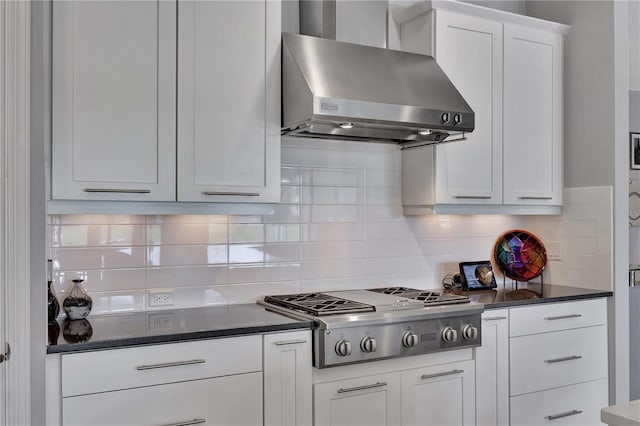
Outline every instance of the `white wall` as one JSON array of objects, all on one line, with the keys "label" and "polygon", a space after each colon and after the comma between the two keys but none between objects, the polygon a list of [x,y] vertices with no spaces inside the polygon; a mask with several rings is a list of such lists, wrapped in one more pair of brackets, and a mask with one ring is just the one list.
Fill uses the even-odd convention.
[{"label": "white wall", "polygon": [[565,39],[565,78],[564,82],[565,94],[565,133],[564,143],[565,165],[564,178],[566,187],[614,185],[614,151],[612,147],[614,124],[614,42],[613,1],[530,1],[526,3],[527,15],[572,25]]}]

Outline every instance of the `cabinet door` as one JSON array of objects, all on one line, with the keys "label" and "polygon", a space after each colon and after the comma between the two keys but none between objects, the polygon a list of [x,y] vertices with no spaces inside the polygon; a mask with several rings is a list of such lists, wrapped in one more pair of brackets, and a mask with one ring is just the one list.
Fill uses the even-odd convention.
[{"label": "cabinet door", "polygon": [[482,346],[475,349],[476,367],[476,425],[481,426],[496,426],[509,424],[509,328],[508,310],[486,310],[482,316]]},{"label": "cabinet door", "polygon": [[448,364],[406,371],[402,373],[402,425],[445,426],[475,425],[475,383],[474,360]]},{"label": "cabinet door", "polygon": [[111,200],[175,200],[176,16],[176,3],[161,1],[62,1],[53,3],[52,66],[52,198],[58,199]]},{"label": "cabinet door", "polygon": [[178,201],[257,202],[279,202],[280,139],[280,1],[248,0],[244,1],[178,1]]},{"label": "cabinet door", "polygon": [[399,425],[401,421],[400,406],[400,376],[396,373],[388,373],[314,385],[314,424],[326,426],[332,425],[384,426]]},{"label": "cabinet door", "polygon": [[62,404],[63,425],[100,426],[115,425],[127,426],[162,425],[189,425],[194,424],[228,426],[237,426],[262,425],[262,373],[257,372],[210,379],[183,382],[64,398]]},{"label": "cabinet door", "polygon": [[312,365],[311,330],[265,335],[263,343],[264,353],[264,426],[301,425],[312,425]]},{"label": "cabinet door", "polygon": [[562,36],[515,25],[504,24],[504,204],[562,205],[562,200],[562,71]]},{"label": "cabinet door", "polygon": [[437,10],[435,18],[435,58],[475,113],[475,130],[467,135],[467,141],[440,145],[435,148],[436,162],[436,204],[502,204],[502,23]]}]

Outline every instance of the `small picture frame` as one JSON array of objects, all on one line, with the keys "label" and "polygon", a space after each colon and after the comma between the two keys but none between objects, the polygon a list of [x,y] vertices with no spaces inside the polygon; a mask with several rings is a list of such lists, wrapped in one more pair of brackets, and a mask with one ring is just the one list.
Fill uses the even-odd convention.
[{"label": "small picture frame", "polygon": [[461,282],[463,290],[483,290],[495,288],[498,286],[497,285],[493,271],[491,261],[485,261],[463,262],[459,263]]},{"label": "small picture frame", "polygon": [[636,133],[632,132],[630,135],[630,168],[633,169],[640,170],[640,133]]}]

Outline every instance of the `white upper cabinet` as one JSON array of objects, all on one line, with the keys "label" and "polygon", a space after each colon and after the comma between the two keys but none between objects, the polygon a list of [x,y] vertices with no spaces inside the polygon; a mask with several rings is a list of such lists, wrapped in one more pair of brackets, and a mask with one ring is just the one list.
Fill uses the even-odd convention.
[{"label": "white upper cabinet", "polygon": [[53,72],[52,199],[57,200],[188,201],[223,202],[279,202],[280,191],[280,2],[267,0],[233,1],[74,1],[53,3]]},{"label": "white upper cabinet", "polygon": [[562,205],[562,200],[562,49],[563,43],[561,35],[515,25],[505,24],[504,29],[504,181],[504,204]]},{"label": "white upper cabinet", "polygon": [[502,204],[502,136],[501,132],[502,112],[502,26],[499,22],[441,11],[437,11],[435,18],[435,59],[471,107],[475,114],[475,130],[467,135],[467,141],[440,145],[435,147],[435,204]]},{"label": "white upper cabinet", "polygon": [[403,203],[406,214],[420,214],[433,210],[438,213],[559,214],[562,203],[562,55],[563,37],[569,26],[463,3],[450,1],[415,2],[391,1],[390,36],[391,48],[432,55],[475,112],[475,130],[466,135],[467,140],[429,147],[403,149]]},{"label": "white upper cabinet", "polygon": [[52,196],[56,199],[131,200],[175,200],[175,67],[176,8],[174,3],[162,1],[106,1],[90,2],[53,2],[52,63],[53,67],[52,164],[53,175]]},{"label": "white upper cabinet", "polygon": [[258,201],[279,202],[280,133],[280,3],[272,1],[178,1],[178,201]]}]

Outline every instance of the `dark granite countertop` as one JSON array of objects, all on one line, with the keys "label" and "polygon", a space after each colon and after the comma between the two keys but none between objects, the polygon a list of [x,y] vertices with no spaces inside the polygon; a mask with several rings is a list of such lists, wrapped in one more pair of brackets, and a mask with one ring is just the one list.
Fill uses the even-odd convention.
[{"label": "dark granite countertop", "polygon": [[108,315],[90,316],[85,320],[70,321],[66,318],[53,325],[49,324],[49,342],[47,354],[115,348],[130,346],[174,342],[189,340],[213,338],[258,333],[299,329],[308,329],[312,327],[312,321],[294,319],[268,311],[258,304],[240,304],[223,306]]},{"label": "dark granite countertop", "polygon": [[458,294],[463,294],[469,297],[472,303],[483,303],[486,309],[493,309],[545,303],[558,302],[613,296],[613,292],[546,284],[542,285],[538,283],[519,283],[517,288],[508,285],[504,288],[499,285],[498,288],[492,290],[470,291],[467,292],[453,291]]}]

